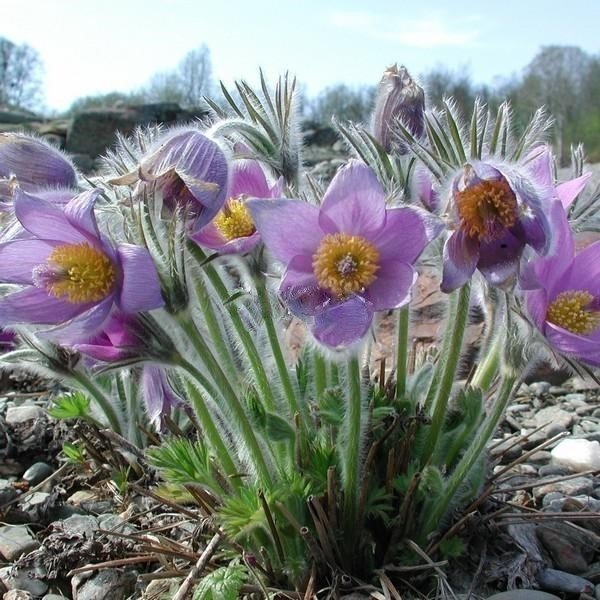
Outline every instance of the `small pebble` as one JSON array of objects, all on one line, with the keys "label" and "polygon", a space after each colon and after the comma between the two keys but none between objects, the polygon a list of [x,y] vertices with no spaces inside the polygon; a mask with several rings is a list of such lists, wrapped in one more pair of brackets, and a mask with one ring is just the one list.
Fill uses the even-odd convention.
[{"label": "small pebble", "polygon": [[554,569],[544,569],[538,573],[537,578],[540,587],[545,590],[577,594],[594,592],[595,587],[591,582],[577,575],[567,573]]},{"label": "small pebble", "polygon": [[596,441],[592,441],[581,439],[568,438],[560,441],[555,448],[551,451],[553,463],[565,466],[577,472],[600,469],[600,443]]},{"label": "small pebble", "polygon": [[4,557],[7,561],[14,561],[24,554],[39,547],[39,543],[25,526],[15,526],[7,525],[0,528],[0,555]]},{"label": "small pebble", "polygon": [[23,479],[29,482],[30,485],[34,486],[40,483],[49,477],[55,471],[52,467],[46,463],[42,462],[37,462],[27,469],[23,475]]},{"label": "small pebble", "polygon": [[535,590],[513,590],[496,594],[488,598],[488,600],[561,600],[556,596],[548,593]]},{"label": "small pebble", "polygon": [[538,396],[549,392],[550,388],[552,387],[550,383],[543,381],[538,382],[534,382],[529,384],[529,391],[533,394],[538,395]]}]

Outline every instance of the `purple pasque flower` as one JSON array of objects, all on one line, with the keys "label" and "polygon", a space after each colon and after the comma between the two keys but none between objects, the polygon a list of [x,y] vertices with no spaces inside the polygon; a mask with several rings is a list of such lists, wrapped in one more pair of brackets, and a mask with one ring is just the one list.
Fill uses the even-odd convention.
[{"label": "purple pasque flower", "polygon": [[331,348],[341,348],[359,341],[368,331],[375,311],[397,308],[408,303],[416,275],[413,265],[427,244],[441,230],[437,220],[423,211],[407,207],[387,209],[385,193],[372,170],[356,160],[351,160],[345,167],[339,170],[329,186],[319,208],[298,200],[251,200],[248,204],[258,231],[267,248],[277,260],[285,264],[286,269],[278,291],[294,313],[310,321],[312,333],[318,341]]},{"label": "purple pasque flower", "polygon": [[247,200],[254,198],[261,199],[282,197],[283,179],[279,179],[274,185],[270,186],[264,172],[257,160],[237,160],[232,166],[231,180],[228,197],[223,207],[213,220],[201,230],[190,237],[200,245],[215,250],[222,254],[245,254],[251,251],[260,240],[260,236],[255,226],[251,215],[246,205]]},{"label": "purple pasque flower", "polygon": [[[77,175],[71,162],[58,149],[39,138],[33,137],[25,134],[8,132],[9,133],[0,133],[0,182],[4,183],[13,178],[21,189],[30,192],[42,189],[73,188],[77,186]],[[0,189],[6,194],[7,188],[4,184]]]},{"label": "purple pasque flower", "polygon": [[[550,154],[547,148],[539,147],[536,156],[529,155],[521,166],[497,165],[477,160],[471,160],[452,181],[451,199],[449,211],[455,228],[446,241],[444,252],[442,290],[448,292],[462,286],[472,275],[477,268],[492,285],[500,286],[511,281],[518,272],[520,258],[525,247],[530,246],[541,255],[548,255],[556,249],[549,217],[553,204],[559,201],[559,192],[552,182],[549,167]],[[575,187],[560,191],[565,196],[572,194]]]},{"label": "purple pasque flower", "polygon": [[551,346],[561,353],[594,366],[600,366],[600,242],[593,243],[576,254],[575,249],[575,242],[562,205],[557,203],[552,209],[552,220],[560,250],[552,256],[534,259],[524,266],[520,282],[526,302],[527,310],[533,322],[546,338]]},{"label": "purple pasque flower", "polygon": [[100,234],[93,209],[99,190],[86,191],[76,196],[62,208],[22,190],[17,190],[14,205],[16,218],[29,236],[0,243],[0,282],[24,286],[21,290],[7,295],[0,299],[0,326],[22,323],[56,325],[61,327],[54,330],[71,339],[86,339],[99,330],[114,307],[125,313],[134,313],[160,307],[163,303],[158,277],[152,258],[145,248],[127,244],[113,246]]},{"label": "purple pasque flower", "polygon": [[170,415],[172,409],[185,403],[181,396],[175,391],[169,382],[166,370],[162,367],[150,364],[148,364],[143,367],[141,378],[140,392],[151,424],[158,427],[162,424],[166,416]]},{"label": "purple pasque flower", "polygon": [[210,222],[222,207],[227,195],[228,173],[228,164],[226,156],[218,144],[198,130],[191,128],[176,128],[163,135],[142,160],[137,171],[116,179],[111,183],[120,184],[128,184],[139,182],[153,185],[160,192],[167,207],[173,210],[177,207],[185,208],[190,232],[195,232]]},{"label": "purple pasque flower", "polygon": [[117,311],[113,311],[103,324],[101,329],[88,339],[75,339],[72,343],[63,336],[60,340],[62,344],[67,345],[96,361],[111,363],[139,359],[144,353],[144,330],[134,315],[130,315]]}]

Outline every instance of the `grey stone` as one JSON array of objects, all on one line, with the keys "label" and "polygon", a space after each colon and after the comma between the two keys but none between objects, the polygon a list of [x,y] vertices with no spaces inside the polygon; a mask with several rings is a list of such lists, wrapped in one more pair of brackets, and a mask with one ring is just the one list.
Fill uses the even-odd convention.
[{"label": "grey stone", "polygon": [[0,570],[0,581],[10,590],[23,590],[29,592],[35,597],[43,596],[48,591],[48,584],[42,579],[45,575],[45,571],[34,568],[27,568],[23,569],[14,567],[5,567]]},{"label": "grey stone", "polygon": [[33,598],[30,592],[22,590],[10,590],[3,595],[3,600],[32,600]]},{"label": "grey stone", "polygon": [[130,523],[126,522],[123,518],[118,515],[110,514],[104,514],[97,517],[99,526],[100,529],[112,531],[119,533],[132,534],[136,532],[137,528]]},{"label": "grey stone", "polygon": [[549,392],[550,388],[552,387],[550,383],[543,381],[535,382],[529,384],[529,391],[533,394],[537,395],[541,395]]},{"label": "grey stone", "polygon": [[66,597],[62,595],[54,594],[47,594],[41,599],[44,600],[66,600]]},{"label": "grey stone", "polygon": [[579,545],[572,540],[565,537],[560,532],[553,528],[546,526],[538,526],[536,530],[537,535],[541,542],[552,558],[554,565],[559,569],[568,573],[577,574],[581,574],[587,571],[588,565]]},{"label": "grey stone", "polygon": [[574,472],[569,467],[562,465],[553,464],[549,464],[539,467],[539,473],[540,477],[558,477],[570,474]]},{"label": "grey stone", "polygon": [[22,477],[27,481],[33,486],[37,485],[49,477],[55,471],[52,467],[46,463],[42,462],[38,462],[29,467],[25,472]]},{"label": "grey stone", "polygon": [[548,593],[535,590],[510,590],[512,591],[503,592],[489,597],[488,600],[561,600],[556,596]]},{"label": "grey stone", "polygon": [[73,580],[73,596],[74,600],[104,600],[109,597],[112,600],[124,600],[130,596],[134,589],[137,578],[133,572],[116,569],[104,569],[82,583],[78,588]]},{"label": "grey stone", "polygon": [[558,492],[567,496],[590,495],[594,489],[593,482],[590,478],[584,477],[576,477],[571,479],[551,483],[543,484],[533,489],[534,496],[537,498],[542,497],[552,492]]},{"label": "grey stone", "polygon": [[9,406],[6,412],[5,420],[7,425],[14,426],[22,425],[38,419],[43,416],[43,411],[41,407],[34,405],[22,405],[18,406]]},{"label": "grey stone", "polygon": [[[535,420],[538,427],[547,423],[551,423],[544,429],[551,431],[558,430],[559,429],[564,430],[568,429],[573,423],[574,417],[572,413],[565,410],[559,406],[549,406],[539,410],[535,415]],[[555,434],[545,433],[550,437]]]},{"label": "grey stone", "polygon": [[579,576],[567,573],[554,569],[544,569],[538,573],[537,578],[538,583],[542,589],[554,591],[578,594],[585,593],[589,593],[594,591],[594,585],[589,581]]},{"label": "grey stone", "polygon": [[25,526],[15,526],[7,525],[0,528],[0,554],[8,561],[14,561],[24,554],[39,547],[39,543]]},{"label": "grey stone", "polygon": [[557,395],[564,395],[568,393],[567,389],[561,386],[551,386],[548,391],[551,394],[556,396]]},{"label": "grey stone", "polygon": [[95,517],[88,515],[73,515],[61,522],[63,530],[66,532],[72,532],[83,536],[88,539],[92,539],[96,530],[98,529],[98,521]]},{"label": "grey stone", "polygon": [[11,484],[10,486],[10,482],[6,480],[0,480],[0,506],[10,502],[16,498],[19,494]]}]

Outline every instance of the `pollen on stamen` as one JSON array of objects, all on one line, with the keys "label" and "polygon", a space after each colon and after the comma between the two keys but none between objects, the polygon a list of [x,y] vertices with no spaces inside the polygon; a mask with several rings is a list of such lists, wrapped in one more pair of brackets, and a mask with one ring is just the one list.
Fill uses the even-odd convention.
[{"label": "pollen on stamen", "polygon": [[506,180],[485,180],[469,186],[464,190],[455,194],[457,210],[461,221],[461,225],[467,236],[474,238],[481,242],[490,242],[502,236],[505,230],[514,226],[517,222],[519,214],[516,197]]},{"label": "pollen on stamen", "polygon": [[586,291],[576,290],[570,290],[558,294],[554,300],[549,304],[546,316],[547,321],[556,325],[573,333],[587,335],[592,333],[600,327],[600,311],[589,308],[594,299],[593,295]]},{"label": "pollen on stamen", "polygon": [[313,271],[320,287],[327,289],[334,295],[340,298],[362,290],[375,280],[377,271],[379,267],[379,252],[370,242],[361,236],[354,236],[343,233],[325,235],[313,257]]},{"label": "pollen on stamen", "polygon": [[227,201],[223,210],[214,218],[214,225],[224,238],[228,241],[235,239],[252,235],[256,231],[254,223],[245,202],[238,198],[232,198]]},{"label": "pollen on stamen", "polygon": [[42,284],[49,294],[57,298],[65,298],[68,302],[76,304],[102,301],[111,293],[116,279],[115,269],[111,261],[103,252],[85,242],[77,244],[67,244],[56,247],[49,256],[45,264],[40,266],[34,276],[34,282],[38,285]]}]

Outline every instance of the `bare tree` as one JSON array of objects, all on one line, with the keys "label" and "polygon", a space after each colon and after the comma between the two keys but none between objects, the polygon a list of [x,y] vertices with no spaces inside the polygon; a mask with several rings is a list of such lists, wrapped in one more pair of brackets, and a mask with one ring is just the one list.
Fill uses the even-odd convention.
[{"label": "bare tree", "polygon": [[180,62],[174,71],[161,72],[154,75],[142,93],[148,101],[161,102],[175,102],[184,107],[195,107],[200,105],[203,95],[210,95],[212,83],[212,69],[209,48],[203,44],[200,48],[190,51]]},{"label": "bare tree", "polygon": [[27,44],[18,45],[5,38],[0,37],[0,106],[27,108],[33,108],[38,105],[41,99],[42,81],[41,83],[42,65],[38,52]]}]

